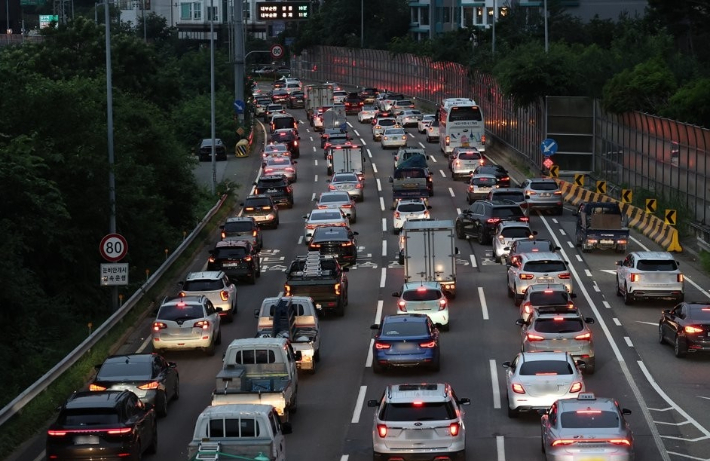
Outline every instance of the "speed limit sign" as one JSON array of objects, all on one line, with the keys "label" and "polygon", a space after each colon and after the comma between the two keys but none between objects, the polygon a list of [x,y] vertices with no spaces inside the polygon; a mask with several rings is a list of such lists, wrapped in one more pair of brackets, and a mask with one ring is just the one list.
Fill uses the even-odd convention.
[{"label": "speed limit sign", "polygon": [[284,50],[282,46],[278,44],[274,44],[271,48],[271,56],[275,59],[277,59],[283,56],[284,52]]},{"label": "speed limit sign", "polygon": [[116,262],[122,259],[126,256],[128,247],[126,239],[120,234],[113,233],[105,236],[101,241],[99,249],[102,257],[109,262]]}]

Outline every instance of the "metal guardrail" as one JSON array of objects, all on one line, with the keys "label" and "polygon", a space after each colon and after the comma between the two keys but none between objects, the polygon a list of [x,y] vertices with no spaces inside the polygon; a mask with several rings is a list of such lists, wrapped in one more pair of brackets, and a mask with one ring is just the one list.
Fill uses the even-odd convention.
[{"label": "metal guardrail", "polygon": [[23,392],[0,410],[0,426],[6,422],[39,394],[49,387],[52,383],[72,366],[107,333],[122,320],[144,295],[147,291],[151,289],[170,267],[182,254],[208,222],[220,209],[228,196],[224,195],[192,231],[166,260],[132,296],[111,316],[79,345],[62,360]]}]

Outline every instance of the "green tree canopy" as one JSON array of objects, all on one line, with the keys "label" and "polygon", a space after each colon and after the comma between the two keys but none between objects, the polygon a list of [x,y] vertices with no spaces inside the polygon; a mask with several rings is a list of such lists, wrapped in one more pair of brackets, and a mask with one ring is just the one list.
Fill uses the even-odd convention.
[{"label": "green tree canopy", "polygon": [[667,102],[668,98],[672,95],[676,88],[675,78],[665,62],[659,58],[652,58],[645,62],[637,65],[632,69],[627,69],[616,75],[604,86],[603,107],[610,112],[619,113],[635,110],[652,113],[657,113]]}]

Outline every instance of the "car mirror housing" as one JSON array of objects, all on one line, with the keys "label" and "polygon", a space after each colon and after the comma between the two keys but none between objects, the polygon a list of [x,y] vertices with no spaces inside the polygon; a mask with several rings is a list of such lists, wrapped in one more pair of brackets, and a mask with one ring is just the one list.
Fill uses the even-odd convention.
[{"label": "car mirror housing", "polygon": [[595,322],[594,318],[588,317],[584,319],[585,323],[592,324],[596,323]]},{"label": "car mirror housing", "polygon": [[372,399],[374,400],[368,400],[367,404],[369,408],[370,407],[378,407],[379,405],[379,401]]}]

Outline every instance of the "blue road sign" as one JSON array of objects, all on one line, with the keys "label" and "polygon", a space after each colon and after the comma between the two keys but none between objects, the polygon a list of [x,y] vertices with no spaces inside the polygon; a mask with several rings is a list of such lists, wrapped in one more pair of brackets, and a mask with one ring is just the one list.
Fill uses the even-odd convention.
[{"label": "blue road sign", "polygon": [[544,156],[548,157],[554,155],[558,149],[558,145],[555,140],[551,139],[552,138],[547,138],[542,142],[541,146],[541,150]]},{"label": "blue road sign", "polygon": [[234,103],[234,107],[236,114],[242,114],[244,113],[245,105],[244,101],[240,100],[235,100]]}]

